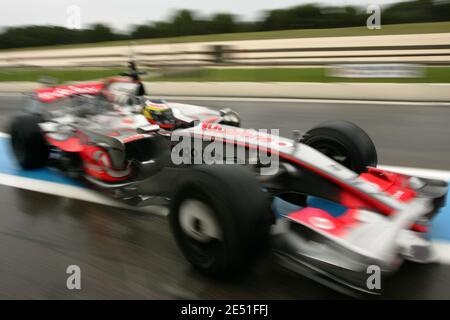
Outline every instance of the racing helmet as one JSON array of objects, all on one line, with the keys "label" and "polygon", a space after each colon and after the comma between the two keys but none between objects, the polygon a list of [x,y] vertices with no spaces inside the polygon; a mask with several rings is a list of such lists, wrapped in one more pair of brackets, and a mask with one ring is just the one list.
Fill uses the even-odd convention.
[{"label": "racing helmet", "polygon": [[154,100],[144,99],[142,110],[143,114],[149,122],[149,123],[159,125],[160,128],[168,130],[173,130],[176,126],[176,120],[174,116],[171,108],[166,104],[164,100]]}]

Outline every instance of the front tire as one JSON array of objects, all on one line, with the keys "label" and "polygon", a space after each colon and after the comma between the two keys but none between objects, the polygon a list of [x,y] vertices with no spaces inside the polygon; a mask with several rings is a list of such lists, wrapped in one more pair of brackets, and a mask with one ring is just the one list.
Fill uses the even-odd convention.
[{"label": "front tire", "polygon": [[314,148],[329,157],[357,173],[362,173],[366,171],[368,167],[377,167],[377,153],[374,143],[365,131],[351,122],[339,120],[334,120],[325,122],[312,129],[307,132],[301,142]]},{"label": "front tire", "polygon": [[206,165],[193,168],[178,187],[172,199],[169,218],[172,230],[179,248],[190,263],[197,269],[203,273],[215,276],[230,276],[233,272],[250,267],[268,243],[271,219],[271,214],[268,199],[251,173],[243,167],[223,165]]},{"label": "front tire", "polygon": [[49,147],[45,140],[44,134],[39,126],[40,119],[36,116],[30,115],[19,115],[12,120],[10,128],[11,142],[12,148],[19,165],[24,169],[33,169],[45,166],[49,156]]}]

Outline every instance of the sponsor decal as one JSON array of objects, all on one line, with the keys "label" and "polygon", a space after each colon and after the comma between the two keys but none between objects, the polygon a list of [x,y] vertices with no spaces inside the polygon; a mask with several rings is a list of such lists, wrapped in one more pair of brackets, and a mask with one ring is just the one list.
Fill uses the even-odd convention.
[{"label": "sponsor decal", "polygon": [[271,129],[269,135],[268,130],[258,130],[244,129],[203,122],[189,130],[184,130],[176,131],[171,135],[172,146],[171,159],[173,164],[177,165],[186,164],[227,164],[254,165],[259,169],[261,175],[272,175],[277,173],[279,168],[279,156],[278,149],[294,145],[287,139],[283,140],[278,138],[279,129]]},{"label": "sponsor decal", "polygon": [[280,140],[278,135],[271,135],[267,134],[267,130],[258,131],[250,129],[243,129],[235,127],[224,127],[218,124],[203,122],[200,129],[204,132],[209,132],[218,133],[222,134],[224,138],[229,139],[236,140],[243,139],[249,142],[266,144],[267,147],[278,147],[285,148],[292,147],[293,143],[287,140]]},{"label": "sponsor decal", "polygon": [[313,216],[309,218],[309,222],[314,226],[320,229],[329,230],[331,230],[335,228],[335,224],[331,221],[328,219],[321,217],[319,217]]},{"label": "sponsor decal", "polygon": [[39,101],[46,103],[53,102],[62,98],[77,94],[97,94],[102,88],[104,84],[88,84],[73,86],[62,86],[50,88],[39,89],[35,91],[37,95]]}]

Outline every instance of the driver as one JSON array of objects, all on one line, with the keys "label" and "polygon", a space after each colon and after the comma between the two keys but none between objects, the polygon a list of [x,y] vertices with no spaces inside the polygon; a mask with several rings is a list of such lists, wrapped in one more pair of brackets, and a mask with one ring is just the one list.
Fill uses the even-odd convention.
[{"label": "driver", "polygon": [[143,114],[151,124],[157,124],[161,128],[167,130],[174,130],[176,127],[176,119],[173,114],[172,109],[166,104],[164,100],[154,100],[144,99],[142,110]]}]

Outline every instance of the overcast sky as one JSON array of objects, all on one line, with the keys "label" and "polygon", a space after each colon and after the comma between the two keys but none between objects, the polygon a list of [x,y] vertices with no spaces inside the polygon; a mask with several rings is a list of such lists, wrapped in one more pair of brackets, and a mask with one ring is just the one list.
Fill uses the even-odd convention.
[{"label": "overcast sky", "polygon": [[356,5],[383,4],[396,2],[400,0],[322,0],[316,1],[306,0],[178,0],[2,0],[0,7],[0,27],[35,24],[42,25],[57,25],[66,26],[68,18],[67,10],[72,4],[81,7],[81,22],[83,28],[94,22],[105,22],[118,29],[124,30],[133,24],[141,24],[147,21],[154,21],[167,19],[177,9],[192,9],[203,15],[220,12],[234,13],[244,19],[256,19],[264,10],[287,7],[310,2],[338,5]]}]

